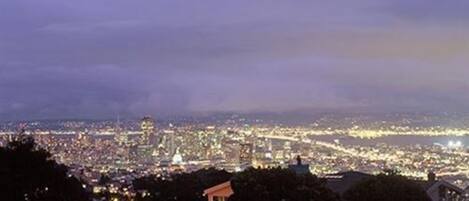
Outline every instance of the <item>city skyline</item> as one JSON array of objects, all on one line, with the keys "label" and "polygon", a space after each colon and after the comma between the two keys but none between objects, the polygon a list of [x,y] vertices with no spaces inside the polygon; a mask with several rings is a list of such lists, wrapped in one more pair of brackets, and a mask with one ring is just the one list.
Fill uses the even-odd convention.
[{"label": "city skyline", "polygon": [[52,0],[0,0],[0,165],[0,200],[151,201],[386,201],[469,201],[469,30],[469,0],[365,0],[343,1],[316,0],[272,1],[263,0],[205,1],[157,0],[88,0],[74,1]]},{"label": "city skyline", "polygon": [[172,115],[186,115],[210,112],[279,112],[303,110],[336,110],[463,112],[469,108],[467,55],[469,51],[467,2],[460,0],[448,2],[434,1],[371,1],[365,0],[350,2],[310,1],[280,2],[254,1],[219,2],[210,0],[204,3],[152,1],[129,2],[125,1],[91,1],[69,2],[47,0],[41,1],[0,1],[0,22],[4,27],[0,33],[0,120],[80,118],[104,119],[117,116],[136,117],[148,114],[157,116]]}]

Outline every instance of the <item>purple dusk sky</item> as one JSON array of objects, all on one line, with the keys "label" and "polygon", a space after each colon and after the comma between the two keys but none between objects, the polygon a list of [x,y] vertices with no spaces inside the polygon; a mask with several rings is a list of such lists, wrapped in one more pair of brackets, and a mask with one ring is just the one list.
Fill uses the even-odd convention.
[{"label": "purple dusk sky", "polygon": [[220,0],[189,1],[175,0],[82,0],[76,1],[54,0],[2,0],[0,6],[0,120],[38,118],[109,118],[119,114],[125,116],[190,114],[196,112],[222,112],[285,111],[303,109],[333,109],[366,108],[377,110],[391,110],[405,108],[413,110],[458,111],[469,111],[469,11],[469,0],[389,0],[385,1],[367,0],[342,1],[320,0],[293,0],[289,1],[245,0],[226,1]]}]

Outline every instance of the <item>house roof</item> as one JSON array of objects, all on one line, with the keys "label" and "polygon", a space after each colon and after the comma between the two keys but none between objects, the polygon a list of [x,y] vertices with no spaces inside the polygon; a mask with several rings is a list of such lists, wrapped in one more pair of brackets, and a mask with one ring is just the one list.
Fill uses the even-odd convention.
[{"label": "house roof", "polygon": [[372,177],[373,176],[365,173],[353,171],[348,171],[346,172],[338,172],[340,173],[326,175],[324,178],[326,179],[326,186],[332,190],[337,193],[342,194],[346,191],[353,185],[362,180],[365,179]]},{"label": "house roof", "polygon": [[440,186],[444,186],[455,191],[460,194],[464,193],[464,190],[444,180],[440,180],[436,182],[435,182],[427,187],[425,190],[427,190],[427,191],[433,188],[436,188]]},{"label": "house roof", "polygon": [[228,181],[217,185],[204,190],[204,195],[206,195],[217,191],[228,187],[231,187],[231,183],[232,182]]},{"label": "house roof", "polygon": [[341,172],[333,174],[329,174],[325,177],[327,178],[327,176],[335,176],[352,177],[371,177],[372,175],[366,173],[355,171],[343,171],[345,172]]}]

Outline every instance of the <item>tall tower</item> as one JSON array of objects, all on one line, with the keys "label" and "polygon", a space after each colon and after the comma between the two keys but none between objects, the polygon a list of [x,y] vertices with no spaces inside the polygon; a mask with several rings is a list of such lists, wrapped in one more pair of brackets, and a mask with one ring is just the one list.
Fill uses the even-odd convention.
[{"label": "tall tower", "polygon": [[240,166],[244,169],[243,167],[248,167],[252,165],[253,157],[253,144],[251,143],[241,143],[240,146],[239,160]]},{"label": "tall tower", "polygon": [[118,115],[116,124],[114,129],[115,131],[115,140],[119,145],[123,145],[126,144],[128,139],[126,138],[128,137],[125,133],[121,126],[120,120],[120,116]]},{"label": "tall tower", "polygon": [[141,121],[141,123],[140,125],[142,134],[140,140],[140,144],[143,145],[150,145],[151,143],[151,139],[152,139],[155,132],[155,123],[153,119],[149,116],[145,116]]}]

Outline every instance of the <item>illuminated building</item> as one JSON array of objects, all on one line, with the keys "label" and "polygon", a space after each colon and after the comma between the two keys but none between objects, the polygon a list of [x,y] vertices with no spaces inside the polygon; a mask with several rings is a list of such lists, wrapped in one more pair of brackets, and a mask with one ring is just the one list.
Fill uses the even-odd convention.
[{"label": "illuminated building", "polygon": [[175,164],[181,164],[183,161],[183,159],[180,153],[179,154],[179,149],[177,149],[175,154],[174,155],[172,159],[172,163]]},{"label": "illuminated building", "polygon": [[176,150],[175,143],[175,132],[172,130],[164,130],[163,133],[164,134],[162,138],[160,140],[159,146],[163,147],[167,153],[168,154],[171,156],[173,156],[174,155]]},{"label": "illuminated building", "polygon": [[140,144],[143,145],[150,145],[151,141],[152,138],[155,132],[155,123],[153,119],[151,117],[147,116],[141,120],[141,122],[140,126],[142,134],[140,140]]},{"label": "illuminated building", "polygon": [[243,143],[241,144],[240,145],[240,149],[239,162],[241,166],[242,167],[247,167],[252,165],[253,157],[253,145],[250,143]]},{"label": "illuminated building", "polygon": [[128,141],[128,136],[124,133],[122,128],[120,126],[120,120],[118,117],[117,122],[115,126],[115,141],[120,145],[126,144]]},{"label": "illuminated building", "polygon": [[283,157],[285,161],[286,160],[287,161],[291,159],[291,142],[287,141],[286,141],[283,148],[284,152],[283,155],[284,153]]}]

